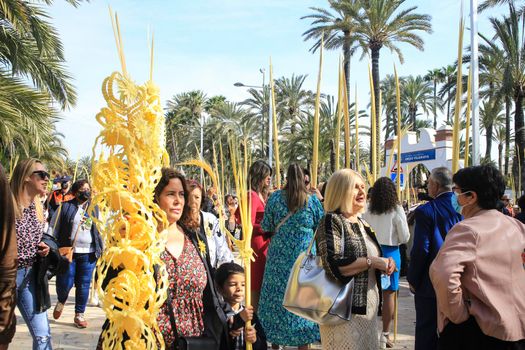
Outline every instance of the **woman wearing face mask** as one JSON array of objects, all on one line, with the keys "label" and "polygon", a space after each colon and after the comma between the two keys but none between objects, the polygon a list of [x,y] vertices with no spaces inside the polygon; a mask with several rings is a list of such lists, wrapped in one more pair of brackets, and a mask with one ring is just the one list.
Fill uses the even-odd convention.
[{"label": "woman wearing face mask", "polygon": [[36,282],[36,278],[34,266],[38,256],[48,256],[50,248],[45,243],[41,242],[43,233],[44,219],[42,204],[37,197],[44,194],[49,180],[49,174],[42,163],[35,159],[27,159],[19,162],[13,172],[10,183],[15,201],[16,229],[18,267],[16,279],[17,291],[17,305],[22,316],[29,329],[33,339],[33,350],[48,350],[52,349],[50,328],[46,312],[38,312],[35,301],[39,286]]},{"label": "woman wearing face mask", "polygon": [[448,233],[445,241],[430,268],[430,277],[436,293],[437,301],[439,339],[437,348],[451,350],[458,349],[525,349],[525,271],[522,255],[525,249],[525,225],[495,209],[505,189],[505,181],[500,172],[493,166],[485,165],[461,169],[452,177],[454,182],[452,204],[458,212],[464,216],[464,220],[456,224]]},{"label": "woman wearing face mask", "polygon": [[98,217],[98,211],[96,207],[91,213],[88,209],[90,205],[91,189],[87,180],[78,180],[72,186],[72,192],[76,198],[64,203],[51,220],[51,229],[58,242],[59,247],[73,247],[73,258],[68,270],[65,274],[57,275],[56,286],[58,301],[54,309],[53,315],[54,319],[60,318],[73,283],[75,286],[75,310],[74,325],[79,328],[87,328],[87,322],[84,315],[89,294],[93,272],[98,258],[102,252],[103,244],[99,233],[90,216]]}]

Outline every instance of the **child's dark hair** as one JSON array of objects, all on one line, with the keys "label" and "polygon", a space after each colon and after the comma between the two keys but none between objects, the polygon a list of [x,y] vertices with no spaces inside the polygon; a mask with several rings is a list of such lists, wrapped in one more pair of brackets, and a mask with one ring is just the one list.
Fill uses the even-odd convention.
[{"label": "child's dark hair", "polygon": [[221,288],[225,285],[224,284],[229,277],[234,274],[243,274],[245,273],[244,268],[237,264],[232,262],[233,263],[225,263],[219,266],[219,267],[216,271],[215,276],[215,280],[220,289]]}]

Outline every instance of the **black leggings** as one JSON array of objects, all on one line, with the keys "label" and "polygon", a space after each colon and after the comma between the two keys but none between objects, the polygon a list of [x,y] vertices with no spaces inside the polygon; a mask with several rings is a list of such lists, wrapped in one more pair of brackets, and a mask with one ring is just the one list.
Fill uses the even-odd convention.
[{"label": "black leggings", "polygon": [[520,350],[525,350],[525,340],[522,340],[514,342],[505,341],[485,335],[481,330],[474,317],[471,316],[468,320],[460,324],[455,324],[450,322],[439,336],[438,343],[438,349],[441,350]]}]

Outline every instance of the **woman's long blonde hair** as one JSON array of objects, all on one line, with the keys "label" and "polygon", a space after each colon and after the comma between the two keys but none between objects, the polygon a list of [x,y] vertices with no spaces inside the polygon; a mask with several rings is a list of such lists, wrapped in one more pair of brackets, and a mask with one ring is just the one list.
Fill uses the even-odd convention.
[{"label": "woman's long blonde hair", "polygon": [[361,175],[353,170],[349,169],[341,169],[332,174],[327,183],[324,198],[324,208],[326,212],[333,212],[338,211],[352,213],[354,196],[353,191],[355,184],[357,178],[363,179]]},{"label": "woman's long blonde hair", "polygon": [[[26,183],[25,179],[31,176],[37,163],[43,164],[40,160],[33,158],[29,158],[18,162],[12,173],[10,181],[11,190],[15,201],[15,210],[16,218],[18,219],[22,218],[23,214],[23,207],[20,202],[20,199],[24,190],[25,190]],[[36,196],[34,200],[36,209],[37,217],[40,222],[44,222],[43,206]]]}]

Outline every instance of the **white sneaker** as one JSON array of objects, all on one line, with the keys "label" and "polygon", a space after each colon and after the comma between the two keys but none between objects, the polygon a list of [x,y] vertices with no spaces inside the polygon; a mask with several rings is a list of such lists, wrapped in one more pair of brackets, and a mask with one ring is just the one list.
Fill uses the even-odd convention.
[{"label": "white sneaker", "polygon": [[380,336],[380,349],[382,349],[393,348],[394,344],[389,338],[389,332],[382,332]]}]

